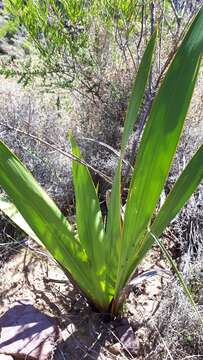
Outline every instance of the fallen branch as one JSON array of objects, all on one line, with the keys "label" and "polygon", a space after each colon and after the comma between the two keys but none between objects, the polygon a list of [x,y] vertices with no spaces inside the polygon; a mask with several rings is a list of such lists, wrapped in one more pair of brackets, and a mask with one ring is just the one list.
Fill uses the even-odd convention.
[{"label": "fallen branch", "polygon": [[59,148],[55,145],[51,144],[43,139],[37,136],[27,132],[14,127],[8,124],[2,123],[0,121],[0,126],[2,126],[8,129],[9,130],[16,131],[16,132],[29,137],[32,139],[41,143],[60,153],[66,157],[67,157],[73,161],[76,161],[83,165],[87,167],[95,173],[97,174],[107,182],[111,184],[112,184],[112,180],[106,175],[99,170],[97,169],[93,166],[89,164],[85,161],[76,156],[69,152],[63,150]]}]

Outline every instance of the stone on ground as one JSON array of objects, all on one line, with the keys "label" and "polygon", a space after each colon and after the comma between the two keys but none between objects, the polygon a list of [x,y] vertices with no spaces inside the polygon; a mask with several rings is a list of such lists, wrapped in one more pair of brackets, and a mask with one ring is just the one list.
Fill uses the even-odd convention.
[{"label": "stone on ground", "polygon": [[[1,331],[0,342],[0,360],[11,360],[13,355],[17,359],[47,360],[53,354],[56,344],[61,338],[59,329],[55,319],[42,313],[29,303],[18,301],[13,304],[10,309],[6,311],[0,319],[0,327]],[[4,355],[12,355],[9,357],[1,357]]]}]

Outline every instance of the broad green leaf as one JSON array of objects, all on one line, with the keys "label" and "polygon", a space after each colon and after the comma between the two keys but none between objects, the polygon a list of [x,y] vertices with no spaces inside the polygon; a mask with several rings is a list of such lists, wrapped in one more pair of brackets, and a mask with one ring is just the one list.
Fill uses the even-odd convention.
[{"label": "broad green leaf", "polygon": [[169,194],[165,202],[159,212],[154,222],[151,227],[153,233],[158,235],[159,237],[166,227],[177,214],[195,190],[203,178],[203,144],[190,161],[180,176],[172,189]]},{"label": "broad green leaf", "polygon": [[88,277],[89,265],[87,261],[87,256],[80,243],[72,234],[70,225],[66,219],[55,204],[19,160],[7,147],[3,142],[0,142],[0,184],[4,189],[14,204],[32,230],[53,256],[64,268],[66,268],[73,278],[84,292],[95,304],[95,306],[101,307],[100,300],[96,298],[93,285]]},{"label": "broad green leaf", "polygon": [[152,246],[154,242],[154,238],[150,234],[151,231],[156,237],[160,237],[162,233],[165,229],[175,217],[193,193],[203,178],[203,144],[190,161],[185,169],[176,182],[169,194],[165,202],[159,212],[156,218],[152,224],[150,230],[138,245],[135,254],[131,267],[131,272],[138,265]]},{"label": "broad green leaf", "polygon": [[203,48],[203,7],[194,20],[189,30],[177,52],[168,70],[153,104],[138,153],[127,201],[124,224],[124,237],[122,251],[122,265],[120,271],[121,276],[119,283],[119,287],[123,286],[125,280],[129,275],[128,269],[126,270],[126,266],[134,257],[140,242],[144,237],[168,174],[170,167],[178,142],[192,95],[198,72]]},{"label": "broad green leaf", "polygon": [[26,222],[13,203],[9,201],[8,197],[2,194],[0,196],[0,210],[7,216],[20,228],[28,235],[34,240],[40,244],[41,245],[43,245],[36,235],[35,234],[30,227]]},{"label": "broad green leaf", "polygon": [[123,154],[129,138],[133,130],[135,122],[138,118],[138,114],[142,103],[144,94],[149,76],[150,69],[156,41],[157,31],[154,31],[147,46],[141,61],[133,86],[131,94],[127,111],[126,122],[125,120],[124,130],[122,138],[121,149],[122,154]]},{"label": "broad green leaf", "polygon": [[120,158],[114,179],[112,190],[108,207],[107,219],[106,234],[106,259],[108,271],[107,274],[107,284],[109,284],[108,292],[112,295],[114,295],[114,289],[112,293],[112,288],[115,288],[116,281],[117,277],[117,273],[119,268],[120,254],[120,250],[122,238],[122,234],[121,211],[121,160]]},{"label": "broad green leaf", "polygon": [[[76,209],[77,229],[80,241],[83,247],[85,248],[90,266],[92,279],[92,283],[94,284],[95,290],[104,302],[108,303],[108,298],[105,294],[106,286],[105,279],[106,275],[105,252],[105,235],[103,221],[96,189],[95,188],[92,178],[87,167],[73,160],[72,165],[73,180],[76,202]],[[81,159],[81,154],[79,149],[73,136],[70,133],[70,138],[72,149],[72,153]]]},{"label": "broad green leaf", "polygon": [[113,286],[116,282],[118,274],[118,270],[120,265],[120,258],[122,238],[121,209],[121,173],[122,159],[124,155],[124,151],[128,141],[129,137],[133,130],[134,125],[138,117],[138,115],[142,102],[149,75],[156,39],[157,34],[156,30],[151,37],[143,56],[134,83],[128,107],[121,146],[121,159],[119,161],[114,180],[108,208],[107,226],[106,233],[107,240],[106,247],[106,255],[109,272],[107,274],[109,283]]}]

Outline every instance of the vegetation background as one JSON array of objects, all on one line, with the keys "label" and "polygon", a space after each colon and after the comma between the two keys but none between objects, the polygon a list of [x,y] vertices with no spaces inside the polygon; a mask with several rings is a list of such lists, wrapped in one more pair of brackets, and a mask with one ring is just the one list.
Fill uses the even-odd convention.
[{"label": "vegetation background", "polygon": [[[1,76],[0,91],[0,136],[19,156],[49,193],[56,201],[63,212],[74,220],[74,196],[72,191],[70,159],[59,151],[71,151],[67,139],[67,131],[72,128],[82,149],[86,161],[111,179],[114,172],[117,160],[115,153],[102,143],[118,150],[130,88],[144,49],[151,34],[157,25],[159,32],[159,39],[148,88],[145,95],[144,108],[131,138],[126,158],[133,162],[139,140],[149,112],[152,100],[158,89],[169,60],[172,56],[189,22],[202,4],[201,0],[176,1],[160,0],[155,1],[129,0],[97,0],[87,1],[83,0],[37,1],[6,0],[0,3],[1,10],[0,19],[0,72]],[[142,351],[145,359],[182,359],[192,357],[201,358],[203,352],[202,343],[202,334],[191,310],[172,276],[170,286],[162,291],[162,300],[159,308],[150,323],[144,324],[145,331],[142,342]],[[200,307],[203,301],[202,282],[203,222],[203,201],[202,184],[172,224],[165,235],[165,242],[175,257]],[[202,68],[184,131],[170,177],[165,189],[166,194],[197,147],[202,142],[203,132],[203,113]],[[16,251],[22,239],[22,234],[6,219],[1,216],[0,224],[1,240],[0,257],[2,269],[12,251]],[[105,197],[110,185],[96,170],[93,177],[100,185],[100,200],[105,210]],[[128,177],[127,168],[123,176]]]}]

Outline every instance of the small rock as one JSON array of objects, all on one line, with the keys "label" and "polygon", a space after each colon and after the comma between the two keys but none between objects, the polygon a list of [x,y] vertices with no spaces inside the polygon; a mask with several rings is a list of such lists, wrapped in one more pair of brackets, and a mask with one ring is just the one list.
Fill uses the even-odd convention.
[{"label": "small rock", "polygon": [[54,318],[45,315],[38,310],[32,305],[26,302],[18,301],[12,305],[12,306],[0,319],[1,336],[0,339],[0,354],[6,354],[11,355],[17,358],[23,358],[35,360],[47,360],[54,350],[56,344],[61,338],[61,334]]},{"label": "small rock", "polygon": [[114,334],[115,334],[117,339],[119,339],[119,343],[123,349],[124,350],[131,353],[131,355],[136,355],[139,353],[140,347],[139,339],[136,337],[132,327],[128,320],[129,319],[119,319],[114,321]]},{"label": "small rock", "polygon": [[112,354],[117,355],[121,354],[122,348],[121,344],[118,342],[114,344],[109,346],[108,348],[108,352],[109,350]]}]

